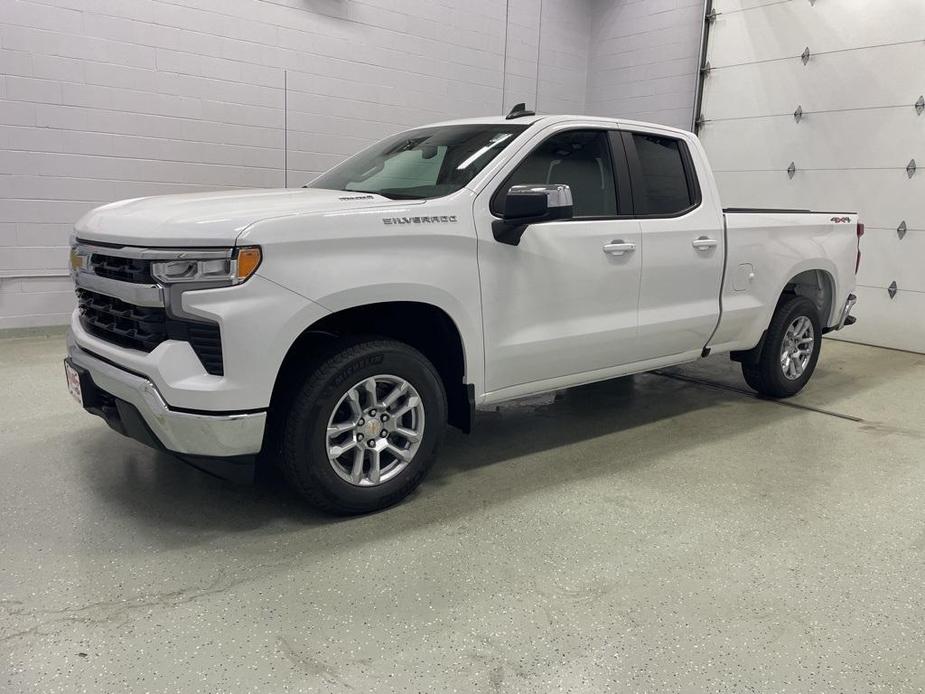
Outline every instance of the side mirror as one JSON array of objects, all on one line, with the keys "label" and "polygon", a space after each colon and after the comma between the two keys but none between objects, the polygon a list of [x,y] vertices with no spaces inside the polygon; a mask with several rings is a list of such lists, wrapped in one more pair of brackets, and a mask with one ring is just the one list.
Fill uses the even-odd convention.
[{"label": "side mirror", "polygon": [[503,216],[501,220],[495,220],[492,224],[493,235],[497,241],[511,245],[518,245],[523,234],[529,225],[548,221],[571,218],[573,213],[573,202],[570,187],[564,184],[540,184],[536,185],[517,185],[510,188],[505,198]]}]

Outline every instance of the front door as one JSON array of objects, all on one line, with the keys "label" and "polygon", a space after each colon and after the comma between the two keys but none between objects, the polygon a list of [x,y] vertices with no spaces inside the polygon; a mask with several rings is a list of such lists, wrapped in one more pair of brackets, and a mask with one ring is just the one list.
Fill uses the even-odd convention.
[{"label": "front door", "polygon": [[[527,385],[609,368],[636,360],[637,303],[642,263],[641,233],[638,220],[620,215],[622,204],[630,204],[628,182],[619,172],[625,172],[625,159],[620,151],[615,165],[606,129],[564,129],[560,125],[540,132],[522,157],[510,163],[480,195],[475,205],[482,298],[487,391],[530,392]],[[500,243],[492,236],[491,223],[503,208],[505,194],[512,184],[567,184],[571,189],[574,205],[574,218],[531,225],[516,246]]]}]

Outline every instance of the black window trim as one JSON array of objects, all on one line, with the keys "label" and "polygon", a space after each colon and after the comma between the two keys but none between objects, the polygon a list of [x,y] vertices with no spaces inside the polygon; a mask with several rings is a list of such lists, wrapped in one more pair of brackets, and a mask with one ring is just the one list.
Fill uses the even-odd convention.
[{"label": "black window trim", "polygon": [[[497,206],[502,190],[506,191],[509,187],[508,183],[521,164],[549,139],[568,132],[599,131],[603,133],[610,156],[616,194],[617,215],[605,215],[574,217],[558,220],[556,222],[578,222],[612,220],[627,220],[635,218],[632,191],[632,181],[623,142],[619,142],[620,151],[616,153],[614,143],[620,139],[611,137],[611,134],[619,134],[621,129],[606,126],[574,126],[555,131],[536,144],[525,156],[520,159],[511,171],[492,192],[488,209],[494,217],[500,219],[502,215]],[[625,185],[617,185],[622,181]]]},{"label": "black window trim", "polygon": [[[684,216],[699,208],[703,203],[702,192],[687,142],[682,138],[656,132],[642,130],[620,129],[626,156],[627,165],[630,173],[630,185],[633,195],[633,203],[634,217],[640,219],[671,219]],[[692,201],[691,205],[677,212],[668,214],[662,213],[636,213],[636,209],[643,209],[648,201],[643,198],[644,182],[644,177],[633,137],[635,134],[655,137],[672,140],[678,142],[689,196]]]}]

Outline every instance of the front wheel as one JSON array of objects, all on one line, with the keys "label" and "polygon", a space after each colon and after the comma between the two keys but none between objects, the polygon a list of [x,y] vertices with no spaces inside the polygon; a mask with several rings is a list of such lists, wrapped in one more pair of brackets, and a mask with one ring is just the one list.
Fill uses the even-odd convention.
[{"label": "front wheel", "polygon": [[323,362],[309,376],[294,400],[285,425],[282,455],[283,470],[290,482],[300,494],[318,507],[333,513],[354,514],[377,510],[398,502],[418,486],[432,463],[445,428],[447,407],[443,384],[433,365],[418,351],[402,343],[389,340],[368,340],[349,343]]},{"label": "front wheel", "polygon": [[781,398],[793,396],[804,387],[812,375],[819,356],[821,345],[821,328],[818,310],[814,303],[805,297],[793,296],[778,305],[767,332],[763,346],[756,360],[742,363],[742,369],[744,377],[749,386],[760,393],[772,397]]}]

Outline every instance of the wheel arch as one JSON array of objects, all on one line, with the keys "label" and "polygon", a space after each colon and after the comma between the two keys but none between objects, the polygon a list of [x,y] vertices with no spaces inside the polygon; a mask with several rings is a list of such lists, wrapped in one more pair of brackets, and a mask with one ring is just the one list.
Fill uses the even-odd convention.
[{"label": "wheel arch", "polygon": [[787,274],[789,278],[780,288],[763,321],[764,326],[757,344],[750,349],[730,351],[730,358],[734,361],[754,364],[760,355],[766,340],[767,330],[782,301],[791,296],[803,296],[815,304],[819,313],[819,319],[823,332],[832,321],[836,303],[837,287],[833,268],[823,268],[809,261],[796,267]]},{"label": "wheel arch", "polygon": [[812,267],[792,274],[790,278],[784,285],[778,297],[777,304],[788,294],[803,296],[811,300],[816,306],[819,312],[820,323],[824,329],[831,324],[835,308],[837,292],[835,276],[831,270],[818,267]]},{"label": "wheel arch", "polygon": [[415,348],[431,361],[441,377],[447,396],[449,423],[467,433],[471,429],[474,406],[475,387],[470,376],[464,336],[453,317],[441,307],[429,302],[398,300],[384,300],[343,307],[320,318],[304,329],[290,345],[278,371],[271,399],[271,419],[277,419],[273,414],[286,410],[286,403],[313,364],[333,353],[338,338],[373,336],[394,339]]}]

